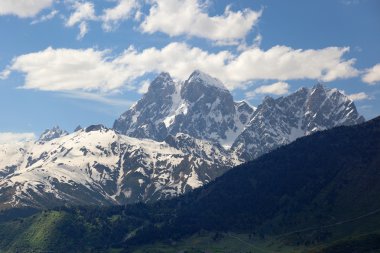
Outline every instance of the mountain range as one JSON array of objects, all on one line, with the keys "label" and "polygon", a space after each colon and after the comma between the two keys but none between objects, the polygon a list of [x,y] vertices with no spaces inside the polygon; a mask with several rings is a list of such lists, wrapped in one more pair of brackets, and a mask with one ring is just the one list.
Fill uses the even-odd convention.
[{"label": "mountain range", "polygon": [[121,206],[95,207],[57,207],[52,210],[40,211],[29,217],[13,219],[5,212],[0,212],[0,248],[5,252],[47,251],[62,252],[147,252],[151,253],[168,252],[245,252],[339,253],[348,252],[373,253],[380,251],[380,195],[380,116],[365,123],[353,126],[343,126],[311,134],[279,148],[252,161],[237,166],[208,184],[177,198],[145,204],[141,203]]},{"label": "mountain range", "polygon": [[79,127],[71,135],[58,127],[45,131],[37,142],[0,144],[0,209],[23,206],[50,207],[68,204],[80,204],[103,205],[132,203],[140,201],[149,202],[180,195],[210,182],[235,166],[254,159],[300,137],[342,125],[352,125],[364,122],[364,118],[359,115],[353,102],[337,89],[329,89],[319,83],[312,88],[303,88],[287,96],[275,99],[268,97],[256,108],[243,101],[235,102],[230,92],[220,81],[200,71],[194,71],[186,81],[174,81],[168,73],[161,73],[151,84],[146,94],[134,105],[116,120],[112,129],[98,124],[84,128]]}]

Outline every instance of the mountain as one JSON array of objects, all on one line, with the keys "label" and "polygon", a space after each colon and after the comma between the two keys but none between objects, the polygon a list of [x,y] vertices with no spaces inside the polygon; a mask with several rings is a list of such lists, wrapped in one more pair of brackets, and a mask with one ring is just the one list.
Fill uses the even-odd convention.
[{"label": "mountain", "polygon": [[380,192],[380,187],[378,183],[380,179],[380,116],[368,122],[353,126],[343,126],[320,132],[298,139],[290,144],[277,149],[250,162],[239,165],[205,186],[176,200],[179,208],[176,213],[177,221],[171,221],[171,226],[180,225],[184,231],[191,231],[202,228],[212,230],[234,229],[239,230],[260,229],[266,233],[279,233],[284,232],[282,227],[298,229],[299,224],[294,223],[295,219],[302,218],[304,223],[322,224],[347,219],[358,216],[364,213],[380,209],[380,200],[377,196]]},{"label": "mountain", "polygon": [[337,89],[329,89],[320,84],[316,84],[312,89],[302,88],[288,96],[275,99],[268,97],[265,98],[262,104],[257,107],[245,129],[237,138],[232,146],[232,150],[237,153],[239,157],[247,161],[252,160],[282,145],[290,143],[300,137],[319,131],[343,125],[353,125],[363,123],[364,119],[357,111],[354,102]]},{"label": "mountain", "polygon": [[[181,197],[152,205],[150,219],[154,223],[141,230],[128,240],[130,244],[142,245],[156,241],[163,242],[173,240],[181,241],[202,231],[226,233],[227,238],[230,233],[244,233],[249,241],[249,234],[257,239],[252,245],[261,245],[265,240],[268,247],[274,243],[287,245],[287,252],[310,252],[302,248],[296,249],[300,246],[314,247],[318,249],[328,247],[320,252],[380,252],[380,246],[380,197],[380,184],[380,116],[368,122],[353,126],[343,126],[320,132],[298,139],[290,144],[279,148],[253,161],[242,164],[230,170],[216,180]],[[274,250],[261,250],[251,247],[259,252],[274,252]],[[167,214],[166,223],[157,217],[165,217]],[[289,245],[295,249],[289,250]],[[231,252],[227,248],[224,252]]]},{"label": "mountain", "polygon": [[148,138],[160,141],[164,140],[168,135],[175,135],[179,133],[185,133],[195,138],[219,143],[227,149],[238,154],[241,159],[249,161],[282,145],[287,144],[300,137],[319,131],[342,125],[352,125],[364,122],[364,118],[359,115],[353,102],[339,90],[327,88],[320,83],[310,89],[303,88],[290,95],[276,99],[268,97],[255,109],[245,102],[234,102],[231,94],[220,81],[200,71],[194,71],[185,82],[175,82],[168,73],[162,73],[152,82],[147,93],[133,106],[116,120],[114,124],[114,129],[129,136],[140,138]]},{"label": "mountain", "polygon": [[113,128],[122,133],[133,137],[142,138],[148,138],[160,141],[164,140],[168,135],[175,135],[178,133],[183,133],[198,139],[207,140],[217,142],[226,147],[230,147],[235,139],[244,129],[255,109],[245,102],[234,102],[231,94],[220,81],[200,71],[194,71],[185,82],[174,81],[168,73],[161,73],[151,84],[146,94],[133,106],[116,120]]},{"label": "mountain", "polygon": [[380,252],[380,201],[378,197],[380,193],[380,117],[368,122],[353,126],[343,126],[320,132],[298,139],[290,144],[279,148],[250,162],[240,165],[208,184],[180,197],[147,205],[143,204],[97,208],[92,207],[62,208],[44,212],[31,217],[0,223],[0,247],[6,252],[13,252],[19,249],[33,249],[43,251],[54,250],[60,252],[80,251],[119,252],[326,252],[334,253],[343,252]]},{"label": "mountain", "polygon": [[21,206],[44,207],[51,207],[66,204],[89,205],[123,204],[141,201],[146,202],[179,195],[204,184],[219,176],[230,168],[242,162],[227,152],[220,146],[182,134],[167,137],[165,141],[159,142],[147,139],[138,139],[122,135],[101,125],[95,125],[83,129],[79,129],[74,133],[55,138],[49,141],[42,141],[0,145],[0,208],[7,208]]},{"label": "mountain", "polygon": [[69,134],[67,131],[63,130],[58,126],[56,126],[51,129],[46,129],[41,135],[38,140],[38,141],[43,142],[47,142],[60,137],[65,136]]},{"label": "mountain", "polygon": [[245,102],[234,102],[231,94],[219,80],[199,71],[194,71],[185,82],[174,81],[168,73],[161,73],[151,84],[147,93],[115,122],[113,130],[98,124],[84,129],[79,125],[71,135],[57,127],[45,131],[36,143],[13,143],[0,146],[0,208],[20,206],[49,207],[66,204],[85,204],[98,205],[134,203],[139,201],[147,202],[174,197],[206,184],[222,174],[232,167],[255,158],[305,135],[340,125],[351,125],[363,122],[364,118],[357,113],[354,103],[336,89],[329,89],[319,84],[310,89],[303,88],[288,96],[274,99],[268,97],[255,109]]}]

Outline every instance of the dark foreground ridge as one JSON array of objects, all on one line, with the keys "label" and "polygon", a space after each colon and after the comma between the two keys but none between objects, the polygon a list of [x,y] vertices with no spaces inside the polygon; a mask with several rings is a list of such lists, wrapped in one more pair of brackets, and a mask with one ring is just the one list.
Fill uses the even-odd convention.
[{"label": "dark foreground ridge", "polygon": [[[140,204],[102,208],[68,207],[45,211],[29,217],[3,221],[0,226],[0,249],[5,252],[15,252],[20,249],[49,250],[56,252],[88,252],[97,250],[101,252],[143,252],[212,252],[349,252],[380,252],[380,197],[380,117],[379,117],[360,125],[339,127],[299,139],[251,162],[238,166],[209,184],[181,197],[148,205]],[[218,251],[214,250],[221,245],[225,248]]]}]

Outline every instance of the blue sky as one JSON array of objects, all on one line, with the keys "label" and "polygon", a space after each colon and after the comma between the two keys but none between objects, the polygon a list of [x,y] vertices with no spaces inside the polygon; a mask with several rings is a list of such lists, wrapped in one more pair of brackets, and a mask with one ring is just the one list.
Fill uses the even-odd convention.
[{"label": "blue sky", "polygon": [[303,86],[310,87],[320,81],[332,88],[338,88],[354,99],[360,113],[368,119],[380,115],[380,2],[376,0],[323,0],[313,1],[295,0],[291,1],[251,0],[240,1],[210,0],[112,0],[108,1],[92,0],[1,0],[0,5],[0,132],[16,138],[32,137],[57,124],[70,132],[78,125],[84,126],[101,123],[111,127],[114,120],[134,102],[140,98],[150,80],[161,71],[168,71],[174,78],[184,80],[196,68],[208,73],[222,80],[231,91],[236,100],[246,99],[253,105],[259,104],[265,95],[276,97],[285,95]]}]

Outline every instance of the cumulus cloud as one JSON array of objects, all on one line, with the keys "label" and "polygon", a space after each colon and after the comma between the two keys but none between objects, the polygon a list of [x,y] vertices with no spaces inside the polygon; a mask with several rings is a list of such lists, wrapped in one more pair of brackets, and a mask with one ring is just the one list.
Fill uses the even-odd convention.
[{"label": "cumulus cloud", "polygon": [[265,94],[282,95],[287,94],[289,91],[289,84],[285,82],[277,82],[270,85],[264,85],[259,87],[254,90],[255,93],[260,94]]},{"label": "cumulus cloud", "polygon": [[238,40],[245,38],[248,33],[258,21],[261,15],[261,11],[254,11],[250,9],[235,12],[231,10],[230,6],[227,6],[223,15],[215,16],[210,16],[205,10],[205,5],[198,0],[153,0],[150,8],[149,15],[145,18],[140,26],[143,32],[149,33],[162,32],[172,36],[186,35],[209,39],[224,44],[236,44]]},{"label": "cumulus cloud", "polygon": [[0,144],[4,144],[18,142],[32,141],[35,140],[36,137],[34,133],[20,133],[4,132],[0,132]]},{"label": "cumulus cloud", "polygon": [[195,69],[199,69],[220,79],[231,89],[243,86],[247,82],[254,80],[272,79],[276,80],[309,79],[320,79],[324,81],[332,81],[339,78],[347,78],[355,76],[359,73],[353,66],[355,61],[352,59],[347,60],[343,59],[343,55],[348,52],[348,48],[341,48],[333,47],[317,50],[297,50],[283,46],[276,46],[266,51],[258,48],[247,49],[239,54],[235,55],[228,51],[221,51],[217,53],[210,53],[199,48],[195,47],[190,47],[183,43],[172,43],[161,49],[153,48],[149,48],[139,52],[132,48],[119,57],[117,61],[130,67],[133,71],[135,76],[139,76],[147,72],[169,71],[175,78],[184,79]]},{"label": "cumulus cloud", "polygon": [[94,4],[91,2],[74,2],[72,6],[74,10],[74,11],[70,16],[66,22],[65,26],[71,27],[78,24],[80,31],[78,38],[79,39],[83,38],[88,31],[88,21],[95,20],[97,19],[95,12]]},{"label": "cumulus cloud", "polygon": [[349,95],[348,94],[348,98],[353,101],[355,101],[366,100],[370,98],[365,92],[360,92],[358,93],[353,94]]},{"label": "cumulus cloud", "polygon": [[266,51],[259,48],[253,48],[244,51],[233,60],[229,64],[224,75],[229,76],[230,82],[235,84],[245,80],[260,79],[273,79],[280,80],[303,79],[319,79],[326,82],[332,81],[339,78],[347,78],[357,76],[358,72],[353,66],[355,59],[344,60],[343,55],[349,51],[349,48],[330,47],[316,50],[312,49],[305,50],[299,49],[294,49],[284,46],[275,46]]},{"label": "cumulus cloud", "polygon": [[101,19],[103,22],[103,29],[107,31],[110,31],[114,29],[114,28],[119,22],[127,19],[130,18],[134,11],[138,9],[139,5],[137,0],[118,0],[118,4],[113,8],[109,8],[104,10]]},{"label": "cumulus cloud", "polygon": [[25,73],[24,88],[57,91],[70,90],[100,91],[105,92],[115,90],[128,85],[145,75],[151,73],[157,73],[163,71],[169,72],[174,77],[181,80],[186,79],[194,69],[198,69],[218,78],[230,89],[245,87],[247,83],[256,80],[279,80],[284,81],[298,79],[318,79],[326,81],[332,81],[339,78],[347,78],[358,75],[358,71],[353,66],[355,60],[342,58],[349,48],[332,47],[316,50],[298,50],[283,46],[276,46],[266,51],[258,48],[253,48],[234,54],[225,50],[213,54],[196,47],[191,47],[184,43],[171,43],[162,48],[148,48],[141,51],[131,47],[120,54],[112,57],[107,50],[103,51],[92,49],[57,49],[49,48],[45,50],[16,57],[8,68],[3,71],[7,76],[11,70]]},{"label": "cumulus cloud", "polygon": [[371,68],[366,70],[364,75],[362,77],[362,81],[372,85],[378,83],[380,80],[380,64],[377,64]]},{"label": "cumulus cloud", "polygon": [[27,18],[36,16],[37,14],[43,10],[43,9],[48,8],[52,5],[53,1],[54,0],[1,0],[0,3],[0,15],[13,15],[17,16],[21,18]]},{"label": "cumulus cloud", "polygon": [[31,89],[35,89],[51,91],[59,91],[78,90],[91,91],[95,90],[102,91],[107,91],[116,89],[122,86],[127,77],[124,73],[124,69],[113,63],[107,60],[107,51],[97,51],[93,49],[87,49],[83,50],[77,49],[54,49],[49,47],[45,50],[20,56],[14,59],[12,64],[9,68],[10,71],[17,71],[25,73],[25,82],[22,88]]},{"label": "cumulus cloud", "polygon": [[263,85],[257,88],[252,91],[246,92],[245,95],[248,98],[252,98],[256,96],[258,94],[277,95],[283,95],[288,93],[290,87],[288,83],[280,81],[269,85]]}]

